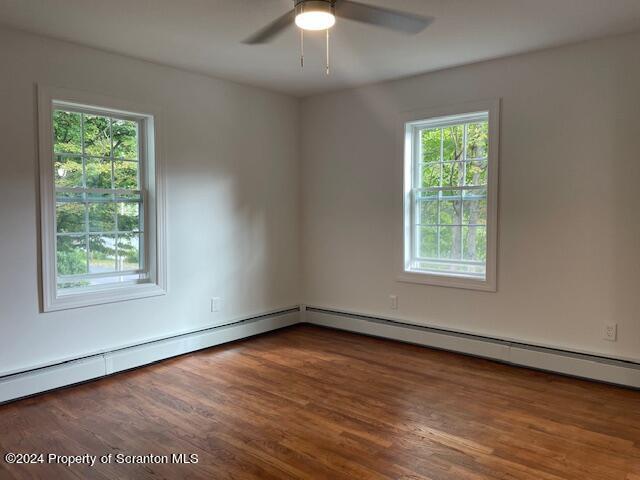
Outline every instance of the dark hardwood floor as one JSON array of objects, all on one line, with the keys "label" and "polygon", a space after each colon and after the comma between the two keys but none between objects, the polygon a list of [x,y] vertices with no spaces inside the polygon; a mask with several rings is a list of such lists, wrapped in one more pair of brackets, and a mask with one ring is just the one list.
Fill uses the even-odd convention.
[{"label": "dark hardwood floor", "polygon": [[309,326],[296,327],[191,354],[87,384],[0,406],[0,452],[72,455],[170,455],[174,453],[198,454],[198,464],[108,464],[66,466],[46,464],[10,465],[0,459],[0,478],[99,478],[156,479],[160,478],[257,479],[415,479],[640,480],[640,392],[512,367],[450,353]]}]

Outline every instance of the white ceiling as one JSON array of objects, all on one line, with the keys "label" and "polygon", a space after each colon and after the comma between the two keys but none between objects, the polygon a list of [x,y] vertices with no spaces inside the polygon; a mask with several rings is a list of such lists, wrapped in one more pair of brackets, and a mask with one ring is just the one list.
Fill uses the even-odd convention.
[{"label": "white ceiling", "polygon": [[481,60],[640,29],[640,0],[358,0],[364,3],[435,17],[434,23],[417,36],[408,36],[345,20],[339,21],[332,30],[332,73],[328,78],[324,74],[324,37],[318,34],[308,35],[305,45],[305,69],[301,72],[299,64],[299,35],[293,27],[268,45],[249,46],[241,43],[243,39],[292,7],[290,0],[0,0],[0,23],[12,27],[79,43],[135,57],[301,96],[371,82],[401,77]]}]

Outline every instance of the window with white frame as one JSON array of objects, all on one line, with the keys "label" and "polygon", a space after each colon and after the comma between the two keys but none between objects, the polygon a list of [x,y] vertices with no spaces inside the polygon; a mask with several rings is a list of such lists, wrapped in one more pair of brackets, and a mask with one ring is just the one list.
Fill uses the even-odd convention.
[{"label": "window with white frame", "polygon": [[158,231],[158,197],[159,189],[155,159],[153,116],[115,109],[85,105],[52,96],[44,100],[41,136],[41,174],[43,233],[43,289],[45,310],[82,306],[164,293]]},{"label": "window with white frame", "polygon": [[495,290],[495,246],[497,171],[497,120],[498,108],[489,104],[487,109],[432,117],[405,122],[405,155],[404,246],[403,273],[406,280],[417,280],[423,283]]}]

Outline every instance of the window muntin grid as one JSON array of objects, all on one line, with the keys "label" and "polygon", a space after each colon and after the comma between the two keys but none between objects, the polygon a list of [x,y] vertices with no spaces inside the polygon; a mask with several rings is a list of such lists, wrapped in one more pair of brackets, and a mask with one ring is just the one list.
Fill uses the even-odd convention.
[{"label": "window muntin grid", "polygon": [[484,280],[486,276],[487,236],[487,200],[489,157],[489,121],[487,112],[416,123],[412,125],[412,142],[411,230],[409,270],[427,273],[467,276]]},{"label": "window muntin grid", "polygon": [[144,212],[146,189],[144,172],[143,123],[139,118],[115,115],[109,112],[54,103],[52,114],[53,157],[54,167],[56,240],[56,285],[62,294],[83,288],[126,283],[136,283],[149,277],[145,267],[145,251]]}]

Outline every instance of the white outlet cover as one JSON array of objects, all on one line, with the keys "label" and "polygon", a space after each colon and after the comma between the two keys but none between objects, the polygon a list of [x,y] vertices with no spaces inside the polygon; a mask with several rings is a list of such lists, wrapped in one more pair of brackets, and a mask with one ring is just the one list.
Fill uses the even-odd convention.
[{"label": "white outlet cover", "polygon": [[398,306],[398,296],[396,295],[391,295],[389,296],[390,302],[390,308],[394,310],[397,310]]},{"label": "white outlet cover", "polygon": [[610,341],[616,341],[617,339],[617,324],[606,324],[604,328],[604,339]]},{"label": "white outlet cover", "polygon": [[211,311],[212,313],[216,312],[219,312],[221,307],[221,298],[219,297],[213,297],[211,300]]}]

